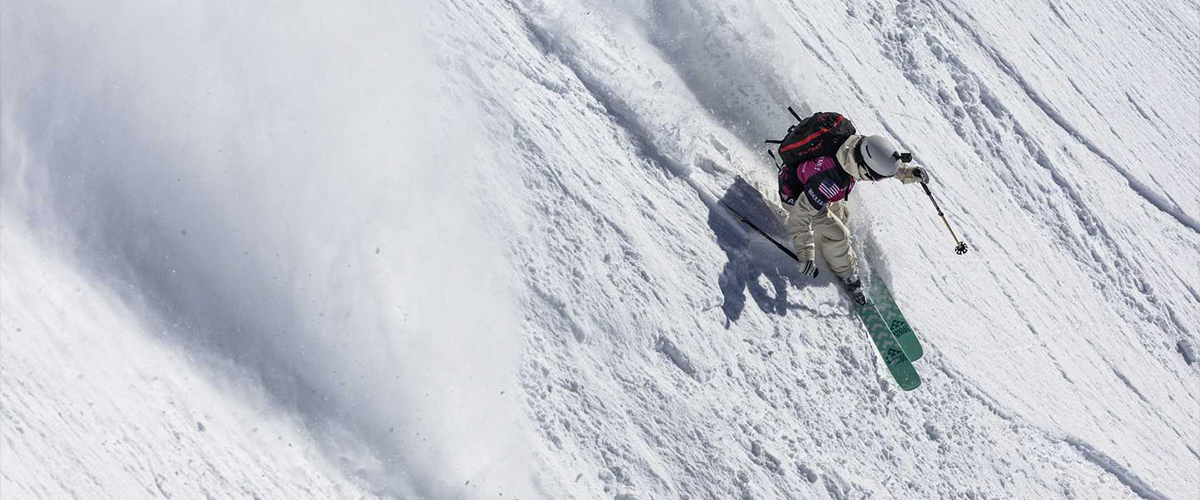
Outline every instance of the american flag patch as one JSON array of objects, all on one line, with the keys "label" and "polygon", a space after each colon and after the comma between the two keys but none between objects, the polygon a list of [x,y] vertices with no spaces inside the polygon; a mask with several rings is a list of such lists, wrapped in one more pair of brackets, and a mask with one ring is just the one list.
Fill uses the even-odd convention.
[{"label": "american flag patch", "polygon": [[821,193],[828,199],[832,199],[839,194],[839,190],[835,182],[831,179],[827,178],[821,182],[818,188]]}]

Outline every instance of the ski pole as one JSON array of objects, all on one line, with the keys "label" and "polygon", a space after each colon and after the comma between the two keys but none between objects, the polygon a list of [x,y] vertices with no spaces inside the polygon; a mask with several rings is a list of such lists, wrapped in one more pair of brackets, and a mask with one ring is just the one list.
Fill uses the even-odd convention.
[{"label": "ski pole", "polygon": [[925,192],[935,207],[938,214],[942,219],[950,233],[956,242],[955,253],[961,255],[967,253],[968,249],[967,244],[958,240],[946,217],[933,196],[927,184],[922,183],[922,186]]},{"label": "ski pole", "polygon": [[719,202],[730,211],[742,222],[749,226],[761,235],[766,238],[782,251],[798,262],[799,262],[798,256],[793,252],[777,241],[741,214],[723,202]]}]

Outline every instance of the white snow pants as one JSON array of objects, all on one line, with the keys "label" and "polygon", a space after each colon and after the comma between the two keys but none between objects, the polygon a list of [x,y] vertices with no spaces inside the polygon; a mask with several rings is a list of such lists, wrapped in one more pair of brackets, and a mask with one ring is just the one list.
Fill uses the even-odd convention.
[{"label": "white snow pants", "polygon": [[849,207],[842,201],[830,203],[824,210],[815,210],[802,198],[794,205],[788,206],[789,212],[787,225],[797,255],[802,259],[815,260],[815,253],[818,248],[822,257],[832,272],[840,278],[844,279],[854,275],[857,268],[857,258],[850,244],[850,232],[847,224],[850,213]]}]

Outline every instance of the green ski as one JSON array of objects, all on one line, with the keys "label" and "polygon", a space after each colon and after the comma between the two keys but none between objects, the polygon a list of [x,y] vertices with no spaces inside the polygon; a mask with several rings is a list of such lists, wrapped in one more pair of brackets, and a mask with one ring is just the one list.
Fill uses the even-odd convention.
[{"label": "green ski", "polygon": [[905,319],[885,283],[877,276],[871,279],[869,296],[907,357],[912,363],[923,357],[923,349],[916,335]]},{"label": "green ski", "polygon": [[903,390],[909,391],[918,388],[921,382],[917,372],[889,329],[883,317],[873,304],[869,303],[862,305],[855,305],[856,311],[869,333],[889,371]]},{"label": "green ski", "polygon": [[[920,386],[920,378],[905,351],[893,334],[884,318],[870,301],[864,304],[855,306],[856,311],[869,333],[889,371],[903,390],[910,391]],[[799,263],[799,257],[740,213],[722,202],[738,219],[769,240],[778,248]],[[904,336],[910,338],[917,348],[916,355],[920,357],[920,351],[915,336],[899,314],[899,310],[884,286],[885,297],[903,326]]]}]

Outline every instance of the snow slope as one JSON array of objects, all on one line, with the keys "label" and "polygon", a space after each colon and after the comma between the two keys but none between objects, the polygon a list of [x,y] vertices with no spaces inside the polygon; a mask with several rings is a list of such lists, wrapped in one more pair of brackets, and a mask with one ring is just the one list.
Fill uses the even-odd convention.
[{"label": "snow slope", "polygon": [[[363,488],[346,480],[326,458],[311,437],[298,431],[293,417],[261,404],[261,393],[256,399],[209,370],[189,368],[193,355],[164,346],[118,295],[93,285],[91,279],[74,273],[69,265],[40,253],[20,231],[4,226],[1,292],[5,299],[4,348],[0,353],[0,380],[3,384],[4,466],[0,472],[5,498],[74,498],[203,496],[361,497]],[[235,365],[216,363],[212,367],[240,371]]]},{"label": "snow slope", "polygon": [[[1194,498],[1200,495],[1200,287],[1200,178],[1200,71],[1197,5],[1175,2],[966,2],[927,0],[806,5],[785,2],[458,0],[448,2],[338,6],[198,2],[150,8],[130,3],[3,3],[2,289],[2,490],[50,498],[65,490],[122,496],[156,495],[155,485],[183,496],[493,498]],[[892,182],[860,186],[852,198],[854,238],[870,274],[887,278],[926,348],[920,390],[898,391],[829,277],[806,281],[787,258],[728,216],[718,202],[730,203],[780,236],[773,173],[760,141],[779,137],[790,122],[785,106],[845,112],[863,132],[891,135],[936,174],[933,189],[971,253],[961,257],[920,189]]]}]

